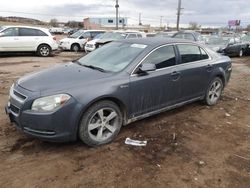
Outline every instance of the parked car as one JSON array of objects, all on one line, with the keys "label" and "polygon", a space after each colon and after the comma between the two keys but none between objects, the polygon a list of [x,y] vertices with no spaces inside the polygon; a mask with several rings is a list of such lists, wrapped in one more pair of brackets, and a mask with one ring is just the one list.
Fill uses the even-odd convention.
[{"label": "parked car", "polygon": [[50,33],[48,29],[41,28],[37,27],[21,26],[5,26],[0,28],[0,53],[3,52],[35,52],[39,55],[45,57],[50,56],[52,52],[53,51],[58,49],[58,45],[55,37],[53,37]]},{"label": "parked car", "polygon": [[146,33],[146,37],[155,37],[156,33]]},{"label": "parked car", "polygon": [[85,51],[86,53],[94,51],[96,48],[96,42],[97,42],[102,38],[103,34],[98,34],[97,36],[93,38],[93,40],[87,42],[85,46]]},{"label": "parked car", "polygon": [[77,52],[84,48],[85,45],[87,41],[92,40],[96,35],[106,32],[102,30],[80,30],[76,32],[68,37],[61,40],[60,40],[59,44],[59,48],[60,48],[63,50],[69,50]]},{"label": "parked car", "polygon": [[55,34],[63,34],[64,33],[64,29],[60,27],[53,27],[49,29],[50,33]]},{"label": "parked car", "polygon": [[169,32],[160,32],[156,33],[155,37],[161,37],[170,38],[177,32],[173,32],[167,31]]},{"label": "parked car", "polygon": [[75,28],[74,29],[70,29],[70,32],[69,30],[68,35],[71,35],[80,30],[81,29]]},{"label": "parked car", "polygon": [[108,32],[104,34],[101,38],[101,39],[96,42],[96,48],[98,48],[104,45],[113,41],[124,39],[125,39],[142,38],[142,34],[139,32],[134,32],[118,31],[111,31],[113,32]]},{"label": "parked car", "polygon": [[200,44],[183,40],[159,38],[143,38],[117,41],[106,45],[73,62],[61,65],[22,77],[12,85],[8,104],[5,109],[11,121],[26,134],[48,141],[71,141],[79,138],[86,144],[93,146],[109,143],[116,137],[122,126],[146,117],[196,101],[202,100],[208,105],[215,105],[218,101],[224,88],[228,83],[231,72],[231,61],[229,57],[220,55],[206,47]]},{"label": "parked car", "polygon": [[250,34],[246,34],[248,35],[245,35],[241,38],[242,42],[246,44],[247,46],[245,52],[246,55],[250,55]]},{"label": "parked car", "polygon": [[221,37],[211,36],[206,42],[207,46],[208,46],[215,51],[229,56],[237,56],[241,57],[246,53],[248,46],[247,44],[242,42],[240,38],[236,37]]},{"label": "parked car", "polygon": [[178,32],[174,34],[173,34],[172,38],[187,39],[185,40],[195,41],[203,44],[205,43],[200,33],[193,31],[180,31]]}]

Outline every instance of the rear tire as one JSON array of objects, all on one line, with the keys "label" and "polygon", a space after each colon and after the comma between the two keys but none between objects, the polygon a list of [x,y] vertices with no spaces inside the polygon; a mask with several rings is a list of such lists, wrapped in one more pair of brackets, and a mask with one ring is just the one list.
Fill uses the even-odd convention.
[{"label": "rear tire", "polygon": [[45,44],[43,44],[39,46],[37,50],[37,54],[42,57],[47,57],[51,55],[51,51],[52,51],[50,46]]},{"label": "rear tire", "polygon": [[110,142],[115,139],[115,138],[118,134],[121,128],[122,124],[122,114],[119,108],[116,104],[111,101],[101,101],[92,105],[84,114],[81,120],[79,127],[79,138],[86,144],[90,146],[96,146],[106,144]]},{"label": "rear tire", "polygon": [[210,106],[216,105],[220,97],[223,90],[223,83],[221,79],[222,78],[217,77],[211,81],[208,88],[206,92],[206,95],[204,100],[205,104],[209,105]]}]

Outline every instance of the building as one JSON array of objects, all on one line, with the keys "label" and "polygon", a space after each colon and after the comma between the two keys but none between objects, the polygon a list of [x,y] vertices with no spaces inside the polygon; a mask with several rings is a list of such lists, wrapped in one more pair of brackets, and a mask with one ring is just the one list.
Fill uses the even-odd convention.
[{"label": "building", "polygon": [[[84,29],[114,29],[116,26],[116,18],[114,17],[110,17],[106,18],[85,18],[84,21]],[[118,20],[118,27],[120,28],[124,28],[127,24],[127,18],[122,18],[121,16]]]}]

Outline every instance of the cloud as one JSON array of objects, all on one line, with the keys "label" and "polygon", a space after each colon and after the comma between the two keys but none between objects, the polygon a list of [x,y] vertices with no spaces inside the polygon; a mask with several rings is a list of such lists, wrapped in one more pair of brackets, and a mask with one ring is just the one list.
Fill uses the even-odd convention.
[{"label": "cloud", "polygon": [[[42,1],[26,0],[19,1],[15,0],[2,1],[0,10],[11,11],[8,15],[13,15],[13,10],[14,11],[30,12],[35,14],[31,15],[19,14],[13,16],[23,16],[32,17],[45,20],[49,20],[54,17],[62,21],[75,20],[79,21],[86,17],[100,17],[115,16],[115,0],[108,0],[104,1],[100,0],[74,0],[70,1],[66,0],[55,1],[45,0]],[[182,0],[182,6],[183,8],[180,22],[183,24],[187,24],[192,21],[194,21],[202,25],[225,26],[230,19],[240,19],[244,25],[250,24],[249,3],[245,0]],[[124,17],[128,17],[130,25],[138,23],[138,16],[140,12],[142,16],[141,18],[143,24],[159,25],[161,16],[163,16],[162,20],[164,25],[168,23],[176,23],[177,0],[120,0],[119,3],[120,6],[119,11],[120,16]],[[3,15],[0,11],[0,16]]]}]

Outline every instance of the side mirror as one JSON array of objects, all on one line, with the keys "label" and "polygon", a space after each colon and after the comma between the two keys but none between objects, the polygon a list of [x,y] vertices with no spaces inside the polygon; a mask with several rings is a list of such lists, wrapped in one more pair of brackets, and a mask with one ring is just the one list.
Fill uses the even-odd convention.
[{"label": "side mirror", "polygon": [[146,64],[142,64],[142,65],[139,69],[139,71],[145,73],[151,71],[155,71],[156,69],[156,68],[155,64],[147,63]]}]

